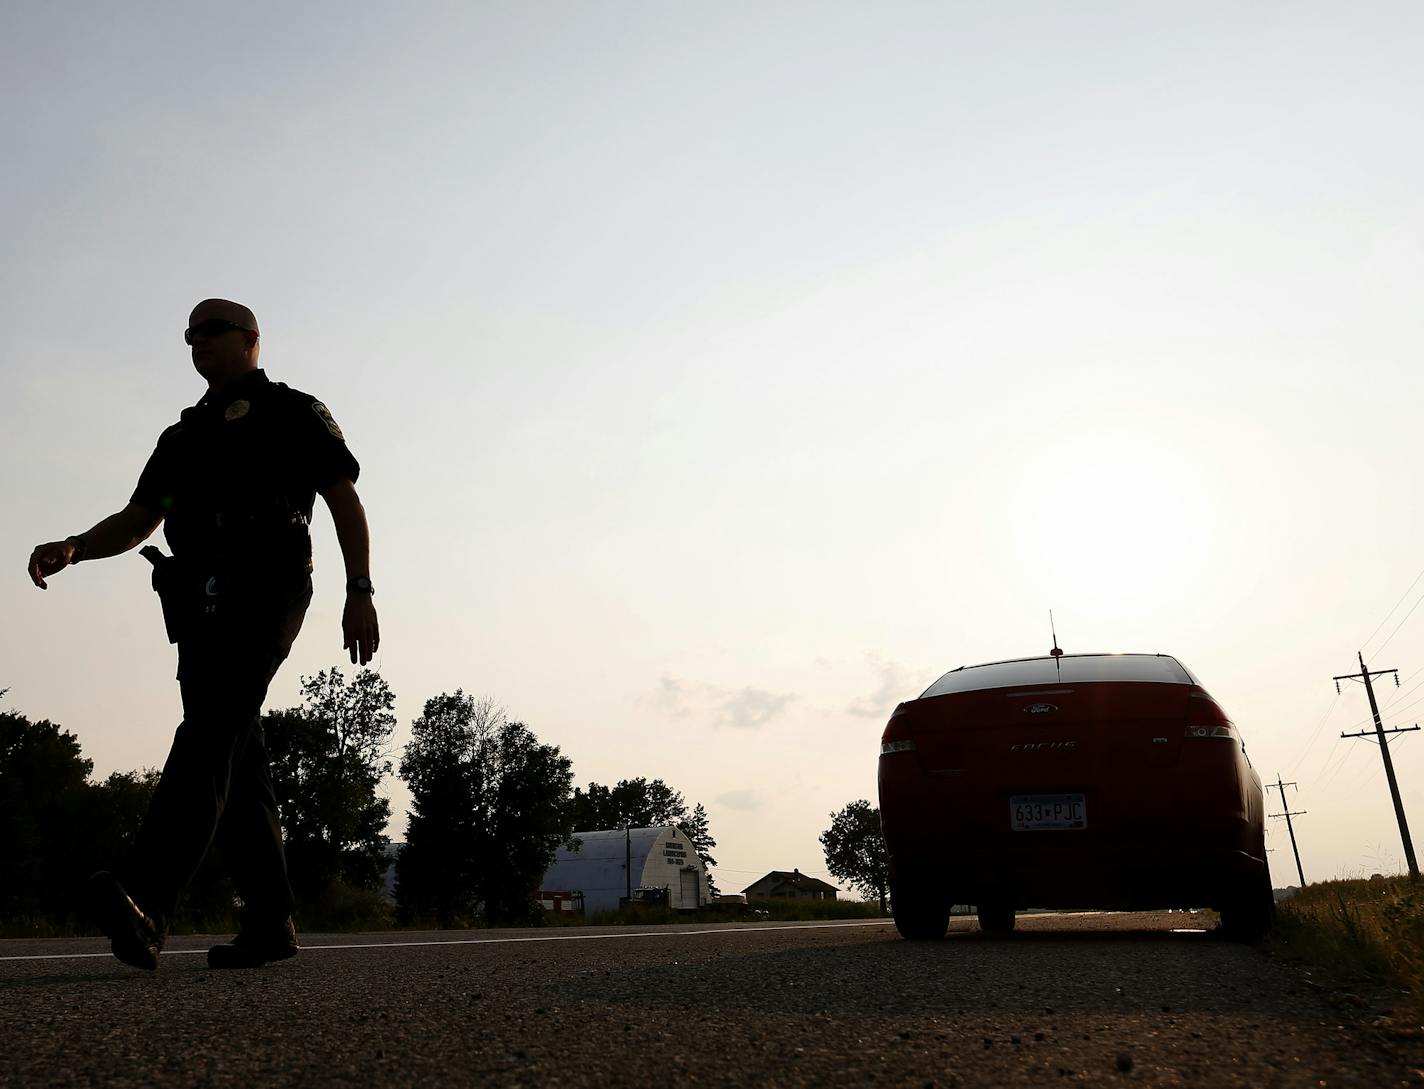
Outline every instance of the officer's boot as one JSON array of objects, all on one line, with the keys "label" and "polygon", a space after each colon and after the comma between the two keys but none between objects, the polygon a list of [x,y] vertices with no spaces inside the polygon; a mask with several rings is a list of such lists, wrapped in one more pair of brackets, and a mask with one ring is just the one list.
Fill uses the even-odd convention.
[{"label": "officer's boot", "polygon": [[231,942],[210,947],[207,956],[209,967],[215,969],[231,969],[254,968],[271,961],[288,959],[296,956],[300,949],[293,921],[289,917],[280,923],[261,925],[249,924],[245,919],[241,930]]},{"label": "officer's boot", "polygon": [[148,914],[138,905],[112,873],[100,870],[89,879],[89,894],[91,909],[104,932],[110,938],[113,955],[126,965],[154,971],[158,966],[160,953],[166,937],[166,921]]}]

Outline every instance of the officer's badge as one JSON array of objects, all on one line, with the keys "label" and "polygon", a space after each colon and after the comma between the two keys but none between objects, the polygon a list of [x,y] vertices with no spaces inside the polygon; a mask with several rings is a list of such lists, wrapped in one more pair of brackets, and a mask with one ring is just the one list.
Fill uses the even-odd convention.
[{"label": "officer's badge", "polygon": [[229,422],[234,421],[243,417],[250,411],[251,406],[249,401],[243,399],[239,399],[231,403],[227,408],[224,414],[224,419]]},{"label": "officer's badge", "polygon": [[344,441],[344,434],[333,418],[328,408],[321,401],[314,401],[311,407],[316,414],[323,422],[327,429],[335,438]]}]

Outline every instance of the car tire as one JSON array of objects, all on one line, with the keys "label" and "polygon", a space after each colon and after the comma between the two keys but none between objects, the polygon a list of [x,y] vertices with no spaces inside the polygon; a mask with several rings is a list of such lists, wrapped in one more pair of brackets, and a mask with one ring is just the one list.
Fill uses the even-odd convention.
[{"label": "car tire", "polygon": [[1010,905],[1001,903],[978,904],[977,915],[980,929],[986,933],[995,934],[1008,934],[1014,931],[1016,918],[1014,909]]},{"label": "car tire", "polygon": [[1268,869],[1263,877],[1242,887],[1224,903],[1220,910],[1220,929],[1222,936],[1231,941],[1246,943],[1256,943],[1265,938],[1275,924],[1275,905],[1272,885]]},{"label": "car tire", "polygon": [[952,906],[946,893],[929,884],[907,881],[891,882],[891,905],[893,918],[897,929],[903,938],[910,941],[930,941],[942,939],[946,933]]}]

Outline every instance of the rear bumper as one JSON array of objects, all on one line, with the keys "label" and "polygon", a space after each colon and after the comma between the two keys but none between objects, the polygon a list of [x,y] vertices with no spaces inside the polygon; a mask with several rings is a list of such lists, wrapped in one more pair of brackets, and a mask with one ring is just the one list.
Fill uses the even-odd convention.
[{"label": "rear bumper", "polygon": [[1242,803],[1242,794],[1225,783],[1196,783],[1198,806],[1182,804],[1180,779],[1173,790],[1140,782],[1088,790],[1086,829],[1014,832],[1010,827],[1008,793],[972,780],[949,784],[899,763],[904,772],[881,776],[881,812],[892,883],[935,887],[955,903],[1007,903],[1017,907],[1130,910],[1173,907],[1218,907],[1267,879],[1259,807]]},{"label": "rear bumper", "polygon": [[1140,910],[1174,907],[1220,907],[1241,889],[1260,885],[1266,874],[1266,862],[1245,852],[1226,849],[1164,853],[1158,858],[1146,858],[1135,849],[1097,849],[1052,852],[1033,850],[1004,850],[991,859],[961,851],[936,859],[917,854],[908,860],[891,853],[892,881],[937,885],[955,903],[1003,902],[1018,908]]}]

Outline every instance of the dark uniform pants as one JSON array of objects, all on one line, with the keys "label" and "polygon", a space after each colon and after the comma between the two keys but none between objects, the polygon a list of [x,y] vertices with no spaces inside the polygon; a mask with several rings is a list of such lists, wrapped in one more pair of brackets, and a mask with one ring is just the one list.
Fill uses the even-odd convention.
[{"label": "dark uniform pants", "polygon": [[198,616],[178,640],[180,686],[183,714],[157,788],[123,873],[123,884],[146,911],[171,921],[179,898],[215,839],[242,903],[244,924],[284,920],[293,908],[268,755],[259,716],[270,683],[291,649],[311,599],[311,585],[309,579],[295,596],[274,599],[266,595],[222,594],[211,614]]}]

